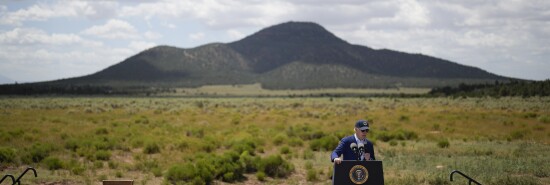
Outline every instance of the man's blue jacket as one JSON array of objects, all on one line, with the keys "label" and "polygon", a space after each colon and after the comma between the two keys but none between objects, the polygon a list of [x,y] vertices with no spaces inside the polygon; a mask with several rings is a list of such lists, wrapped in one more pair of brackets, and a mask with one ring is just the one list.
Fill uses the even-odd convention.
[{"label": "man's blue jacket", "polygon": [[[335,158],[336,158],[343,154],[344,157],[343,160],[357,160],[357,157],[353,152],[350,147],[351,143],[357,143],[354,134],[350,136],[344,137],[340,142],[331,155],[331,161],[333,162]],[[366,159],[369,160],[375,160],[373,145],[371,142],[365,139],[367,141],[364,145],[366,152],[370,154],[370,159]]]}]

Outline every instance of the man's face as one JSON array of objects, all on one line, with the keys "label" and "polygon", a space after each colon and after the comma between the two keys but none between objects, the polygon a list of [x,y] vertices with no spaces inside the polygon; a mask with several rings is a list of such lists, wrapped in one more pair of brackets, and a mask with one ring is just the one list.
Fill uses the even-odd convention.
[{"label": "man's face", "polygon": [[358,128],[355,128],[355,132],[358,138],[361,140],[365,139],[367,134],[369,130],[367,129],[363,131]]}]

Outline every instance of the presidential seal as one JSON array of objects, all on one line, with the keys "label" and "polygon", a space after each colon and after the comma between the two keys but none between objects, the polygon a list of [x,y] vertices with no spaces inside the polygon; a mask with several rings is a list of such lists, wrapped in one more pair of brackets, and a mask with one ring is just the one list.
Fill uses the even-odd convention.
[{"label": "presidential seal", "polygon": [[352,182],[356,184],[362,184],[366,182],[368,178],[368,171],[364,166],[360,165],[356,165],[352,167],[349,173],[349,177]]}]

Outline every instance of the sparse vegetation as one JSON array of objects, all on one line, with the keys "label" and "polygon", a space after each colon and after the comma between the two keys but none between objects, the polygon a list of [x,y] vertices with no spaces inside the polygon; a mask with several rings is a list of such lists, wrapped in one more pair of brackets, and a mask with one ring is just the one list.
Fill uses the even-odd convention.
[{"label": "sparse vegetation", "polygon": [[[170,184],[187,183],[202,184],[220,182],[243,184],[253,180],[268,184],[297,184],[312,183],[329,184],[332,171],[329,155],[343,136],[351,135],[354,121],[362,118],[371,120],[371,131],[367,137],[374,142],[377,159],[384,161],[385,184],[448,184],[448,173],[454,169],[461,170],[484,184],[503,184],[510,182],[517,184],[550,184],[548,169],[543,164],[550,164],[550,159],[545,154],[550,148],[550,125],[547,120],[550,115],[550,99],[542,97],[530,98],[295,98],[219,98],[215,99],[187,98],[42,98],[0,98],[0,165],[6,169],[4,173],[18,174],[21,168],[32,166],[39,169],[39,177],[28,182],[57,182],[67,180],[76,184],[94,184],[100,179],[126,178],[135,180],[139,184]],[[459,183],[465,180],[458,178]]]}]

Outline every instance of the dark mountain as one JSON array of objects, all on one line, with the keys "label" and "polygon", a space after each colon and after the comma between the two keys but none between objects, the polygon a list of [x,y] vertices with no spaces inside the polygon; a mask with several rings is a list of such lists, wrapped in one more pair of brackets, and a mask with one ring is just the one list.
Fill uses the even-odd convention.
[{"label": "dark mountain", "polygon": [[102,85],[113,86],[192,87],[217,84],[240,84],[261,83],[263,87],[275,89],[331,88],[342,87],[346,88],[389,87],[401,86],[410,87],[437,87],[462,83],[470,84],[510,80],[508,78],[489,73],[478,68],[462,65],[445,60],[419,54],[410,54],[386,49],[378,50],[363,46],[350,44],[329,32],[318,24],[299,22],[288,22],[266,28],[241,40],[227,44],[219,43],[210,44],[190,49],[184,49],[167,46],[159,46],[146,50],[119,63],[96,73],[86,76],[49,82],[56,84]]}]

